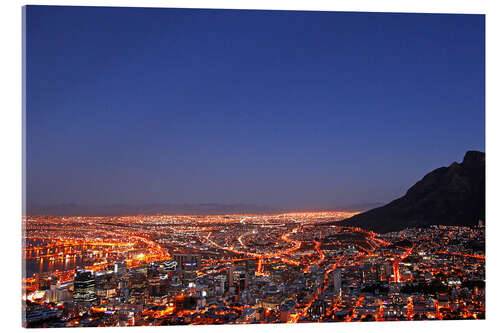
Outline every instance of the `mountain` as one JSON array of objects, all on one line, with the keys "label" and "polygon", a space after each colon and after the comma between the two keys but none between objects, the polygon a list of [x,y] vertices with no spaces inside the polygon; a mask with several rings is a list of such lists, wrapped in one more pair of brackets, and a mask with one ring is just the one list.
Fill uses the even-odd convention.
[{"label": "mountain", "polygon": [[360,203],[347,205],[337,206],[336,205],[334,209],[331,210],[338,211],[348,211],[353,212],[358,211],[365,211],[370,209],[375,208],[383,204],[382,202],[368,202],[366,203]]},{"label": "mountain", "polygon": [[439,168],[429,173],[407,191],[404,196],[391,202],[387,205],[370,210],[342,221],[341,224],[361,227],[381,233],[400,230],[412,227],[424,227],[437,224],[444,225],[477,225],[479,219],[485,221],[485,153],[477,151],[468,151],[465,155],[462,163],[453,162],[450,166]]}]

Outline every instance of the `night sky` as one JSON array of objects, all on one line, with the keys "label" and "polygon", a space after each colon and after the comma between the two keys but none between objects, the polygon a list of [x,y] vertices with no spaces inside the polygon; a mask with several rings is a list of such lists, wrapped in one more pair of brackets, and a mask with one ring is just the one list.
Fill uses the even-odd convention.
[{"label": "night sky", "polygon": [[484,110],[484,15],[384,14],[364,13],[61,7],[29,6],[26,13],[27,79],[26,131],[27,135],[27,207],[71,203],[89,205],[170,203],[246,203],[291,209],[330,208],[361,203],[388,202],[404,194],[407,189],[431,170],[461,160],[467,150],[484,150],[485,125]]}]

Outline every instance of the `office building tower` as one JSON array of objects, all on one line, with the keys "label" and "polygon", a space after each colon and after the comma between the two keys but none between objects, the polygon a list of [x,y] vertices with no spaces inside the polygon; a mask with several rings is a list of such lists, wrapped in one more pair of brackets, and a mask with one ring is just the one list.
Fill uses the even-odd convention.
[{"label": "office building tower", "polygon": [[122,275],[126,273],[127,271],[127,267],[126,262],[122,261],[120,262],[116,262],[114,265],[114,273],[118,275]]},{"label": "office building tower", "polygon": [[341,291],[342,286],[341,269],[335,269],[333,273],[334,283],[334,292],[335,294],[339,294]]},{"label": "office building tower", "polygon": [[74,281],[74,285],[73,300],[76,302],[91,302],[96,300],[95,289],[95,279],[93,271],[89,270],[79,270],[81,269],[75,271]]}]

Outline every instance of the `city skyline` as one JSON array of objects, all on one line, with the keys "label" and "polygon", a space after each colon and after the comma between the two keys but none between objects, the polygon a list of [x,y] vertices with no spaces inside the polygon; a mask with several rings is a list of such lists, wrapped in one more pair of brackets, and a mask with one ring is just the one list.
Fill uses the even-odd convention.
[{"label": "city skyline", "polygon": [[24,150],[23,154],[22,277],[22,325],[27,328],[102,327],[191,325],[482,320],[486,315],[486,226],[486,222],[485,86],[485,15],[432,14],[101,7],[28,6],[23,8]]}]

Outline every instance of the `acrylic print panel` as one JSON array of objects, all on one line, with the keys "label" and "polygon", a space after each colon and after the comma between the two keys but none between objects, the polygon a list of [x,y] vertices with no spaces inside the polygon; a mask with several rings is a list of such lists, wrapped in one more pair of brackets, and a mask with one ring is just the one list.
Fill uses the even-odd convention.
[{"label": "acrylic print panel", "polygon": [[27,6],[23,11],[25,38],[26,147],[25,210],[23,216],[23,322],[26,327],[87,327],[126,326],[483,319],[485,314],[485,208],[484,15],[469,15],[139,8]]}]

